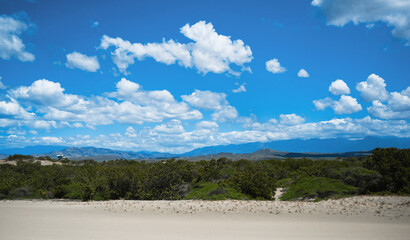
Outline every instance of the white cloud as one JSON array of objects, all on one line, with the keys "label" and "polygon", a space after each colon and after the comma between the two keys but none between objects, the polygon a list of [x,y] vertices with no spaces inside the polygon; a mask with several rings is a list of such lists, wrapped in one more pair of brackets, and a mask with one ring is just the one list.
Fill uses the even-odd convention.
[{"label": "white cloud", "polygon": [[23,32],[28,30],[33,24],[24,22],[18,18],[5,15],[0,15],[0,58],[5,60],[9,60],[12,56],[23,62],[30,62],[35,60],[35,56],[31,53],[27,52],[25,49],[25,45],[20,37]]},{"label": "white cloud", "polygon": [[233,93],[237,93],[246,92],[247,91],[245,85],[245,83],[241,84],[238,88],[232,90]]},{"label": "white cloud", "polygon": [[297,75],[297,76],[302,78],[306,78],[310,77],[309,73],[304,69],[300,69]]},{"label": "white cloud", "polygon": [[129,126],[126,130],[125,135],[131,138],[133,138],[137,137],[137,132],[133,127]]},{"label": "white cloud", "polygon": [[[159,117],[159,119],[168,118],[191,119],[202,119],[202,114],[198,110],[192,109],[184,102],[177,102],[169,91],[165,90],[161,90],[147,91],[143,90],[141,86],[137,83],[132,82],[124,78],[123,77],[116,85],[118,91],[108,94],[109,97],[113,97],[118,99],[128,101],[133,104],[136,104],[144,107],[140,109],[145,112],[144,114],[155,116]],[[129,107],[135,107],[125,102],[122,104],[129,105]],[[142,111],[139,115],[141,115]]]},{"label": "white cloud", "polygon": [[6,89],[6,87],[2,82],[2,80],[1,82],[2,78],[0,75],[0,90],[5,89]]},{"label": "white cloud", "polygon": [[209,91],[204,91],[196,90],[190,95],[185,95],[181,96],[183,100],[189,104],[194,107],[203,109],[208,110],[221,110],[223,106],[228,104],[226,97],[227,97],[225,93],[217,93]]},{"label": "white cloud", "polygon": [[91,25],[91,27],[95,28],[99,26],[99,21],[94,21]]},{"label": "white cloud", "polygon": [[356,99],[350,96],[342,95],[338,101],[335,101],[330,98],[327,98],[318,100],[314,100],[313,102],[317,110],[323,110],[327,108],[327,107],[331,107],[337,115],[338,114],[349,114],[357,112],[362,110],[362,106],[358,103]]},{"label": "white cloud", "polygon": [[304,118],[295,114],[281,114],[280,117],[280,124],[287,125],[297,125],[302,124],[305,120]]},{"label": "white cloud", "polygon": [[0,115],[7,115],[15,119],[33,119],[35,115],[35,114],[27,112],[18,102],[11,100],[13,101],[8,102],[4,101],[0,101]]},{"label": "white cloud", "polygon": [[[25,111],[26,117],[39,117],[48,121],[57,121],[60,123],[54,126],[80,127],[85,126],[92,129],[96,126],[112,124],[115,122],[131,124],[141,124],[145,122],[160,122],[166,119],[198,120],[202,118],[202,114],[198,110],[190,108],[188,104],[184,102],[179,102],[175,100],[171,93],[166,90],[154,91],[145,91],[139,84],[123,79],[117,83],[117,91],[105,94],[111,98],[99,96],[90,97],[88,99],[78,95],[66,94],[59,83],[43,79],[35,81],[31,86],[24,86],[8,90],[10,99],[15,99],[16,102],[7,102],[1,103],[4,112],[12,113],[12,117],[17,119],[17,113],[21,117]],[[19,103],[28,106],[33,106],[38,116],[33,113],[29,113],[20,107]]]},{"label": "white cloud", "polygon": [[278,60],[279,59],[274,58],[266,62],[266,70],[275,74],[280,73],[287,71],[283,66],[281,66]]},{"label": "white cloud", "polygon": [[60,137],[54,137],[47,136],[43,137],[40,137],[36,138],[37,141],[38,142],[34,141],[39,144],[39,143],[44,144],[58,144],[63,143],[63,139]]},{"label": "white cloud", "polygon": [[43,129],[47,130],[51,128],[56,128],[58,127],[56,122],[54,121],[38,120],[33,121],[27,122],[24,124],[32,128],[37,129]]},{"label": "white cloud", "polygon": [[73,52],[66,55],[67,60],[66,65],[69,68],[77,68],[85,71],[92,72],[96,72],[100,67],[98,60],[96,56],[89,56],[82,54],[78,52]]},{"label": "white cloud", "polygon": [[410,87],[407,87],[407,89],[402,91],[401,93],[395,92],[390,93],[390,98],[388,99],[388,103],[393,111],[410,111]]},{"label": "white cloud", "polygon": [[[194,67],[201,73],[205,74],[209,72],[218,73],[228,73],[234,75],[239,75],[241,71],[249,70],[246,64],[251,62],[253,57],[250,47],[244,44],[240,39],[232,41],[229,36],[219,35],[215,30],[212,24],[201,21],[191,26],[187,24],[181,28],[180,32],[185,36],[194,41],[187,44],[177,42],[173,40],[165,41],[158,43],[149,43],[145,44],[137,43],[131,43],[118,37],[112,38],[104,35],[101,41],[100,47],[107,50],[111,45],[116,48],[112,55],[114,62],[122,74],[127,74],[127,68],[137,59],[140,61],[147,57],[153,57],[155,61],[169,65],[177,63],[182,66],[188,68]],[[241,70],[232,70],[231,64],[241,67]]]},{"label": "white cloud", "polygon": [[17,135],[26,135],[27,132],[25,130],[17,128],[18,127],[13,127],[11,128],[6,131],[8,133],[6,134]]},{"label": "white cloud", "polygon": [[209,91],[204,91],[196,90],[190,95],[185,95],[181,96],[183,100],[190,104],[191,106],[202,109],[216,111],[211,115],[213,120],[219,122],[224,122],[238,118],[238,113],[235,107],[231,106],[226,99],[227,95],[224,93],[217,93]]},{"label": "white cloud", "polygon": [[350,96],[342,95],[338,101],[335,101],[332,107],[334,110],[336,114],[349,114],[357,112],[362,110],[362,106],[358,103],[356,99]]},{"label": "white cloud", "polygon": [[22,101],[26,101],[36,105],[55,106],[72,106],[80,101],[80,97],[73,95],[63,93],[65,89],[61,87],[60,83],[51,81],[44,79],[35,81],[31,86],[27,87],[23,86],[16,89],[9,90],[8,92],[12,98]]},{"label": "white cloud", "polygon": [[219,122],[224,122],[232,120],[237,118],[238,117],[238,113],[235,107],[228,105],[227,105],[222,108],[222,109],[215,112],[211,115],[213,120]]},{"label": "white cloud", "polygon": [[85,126],[81,123],[77,122],[75,123],[73,123],[72,126],[76,128],[82,128]]},{"label": "white cloud", "polygon": [[375,74],[370,74],[366,81],[361,82],[357,84],[356,88],[361,94],[362,98],[366,101],[371,101],[378,100],[383,101],[387,100],[388,96],[388,93],[386,89],[386,84],[383,78]]},{"label": "white cloud", "polygon": [[177,134],[185,132],[185,131],[182,125],[181,126],[181,121],[173,119],[169,122],[165,124],[158,125],[153,128],[153,131],[163,133],[173,134]]},{"label": "white cloud", "polygon": [[383,119],[410,119],[410,111],[395,111],[390,108],[390,106],[386,105],[385,105],[378,100],[376,100],[372,102],[372,106],[368,108],[367,109],[369,113],[370,114],[375,117]]},{"label": "white cloud", "polygon": [[[266,142],[278,140],[297,139],[322,138],[322,139],[339,137],[348,138],[361,138],[367,136],[387,136],[408,137],[410,134],[410,126],[405,120],[385,120],[373,119],[369,117],[365,117],[361,119],[339,118],[324,121],[303,123],[295,125],[287,125],[279,124],[275,121],[269,121],[265,123],[253,122],[256,124],[248,125],[249,129],[221,132],[216,128],[197,128],[191,131],[185,131],[178,121],[173,121],[150,128],[146,127],[137,133],[133,128],[128,127],[125,134],[115,133],[104,135],[91,136],[87,135],[80,135],[65,137],[53,137],[49,136],[41,137],[29,137],[19,136],[14,134],[7,137],[7,144],[10,146],[22,146],[46,143],[53,143],[74,146],[95,146],[99,147],[117,149],[137,151],[143,150],[179,153],[189,151],[196,148],[215,145],[236,144],[252,142]],[[205,125],[215,125],[203,123]]]},{"label": "white cloud", "polygon": [[331,107],[333,103],[333,100],[331,98],[327,97],[325,99],[313,100],[313,102],[317,110],[324,110],[328,107]]},{"label": "white cloud", "polygon": [[329,85],[329,90],[333,95],[337,95],[350,94],[350,89],[344,81],[340,79],[337,80],[331,83],[330,87]]},{"label": "white cloud", "polygon": [[362,23],[367,24],[365,25],[376,23],[380,21],[385,23],[393,28],[392,33],[394,37],[407,40],[406,45],[410,46],[410,2],[407,0],[312,0],[312,5],[322,8],[324,14],[327,20],[327,25],[343,26],[352,21],[356,25]]},{"label": "white cloud", "polygon": [[389,98],[386,105],[380,101],[376,100],[372,102],[372,106],[368,108],[368,112],[373,116],[384,119],[410,119],[410,87],[406,87],[408,88],[399,93],[395,92],[390,93]]},{"label": "white cloud", "polygon": [[210,121],[201,121],[196,124],[196,127],[199,129],[205,128],[207,129],[211,129],[218,128],[219,126],[216,122]]}]

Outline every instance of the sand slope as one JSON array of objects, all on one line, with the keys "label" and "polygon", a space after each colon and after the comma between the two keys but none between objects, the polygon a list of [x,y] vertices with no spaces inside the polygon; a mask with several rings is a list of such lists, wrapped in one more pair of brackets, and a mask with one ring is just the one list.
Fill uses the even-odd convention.
[{"label": "sand slope", "polygon": [[346,199],[325,201],[317,203],[302,202],[234,201],[116,201],[94,202],[38,201],[0,201],[0,239],[6,240],[31,239],[178,239],[313,239],[409,239],[410,233],[410,197],[355,197]]}]

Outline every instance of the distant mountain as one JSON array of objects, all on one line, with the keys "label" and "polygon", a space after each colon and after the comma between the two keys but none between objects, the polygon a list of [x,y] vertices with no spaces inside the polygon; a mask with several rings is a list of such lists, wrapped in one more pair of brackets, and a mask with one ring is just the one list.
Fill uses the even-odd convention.
[{"label": "distant mountain", "polygon": [[83,159],[90,159],[90,158],[101,161],[105,160],[122,159],[148,159],[167,158],[171,158],[179,155],[172,154],[168,153],[152,152],[144,151],[139,152],[125,151],[114,150],[102,148],[88,147],[70,147],[62,150],[52,152],[47,154],[41,154],[43,155],[47,155],[55,158],[59,155],[63,155],[70,159],[74,159],[78,160]]},{"label": "distant mountain", "polygon": [[276,159],[297,158],[301,158],[303,157],[311,159],[334,159],[339,158],[354,157],[367,156],[371,155],[371,151],[350,152],[342,153],[305,153],[283,152],[270,149],[261,149],[252,153],[227,153],[223,152],[221,153],[204,155],[192,156],[183,156],[176,159],[185,160],[197,161],[202,160],[209,160],[213,159],[226,158],[233,160],[247,159],[248,160],[257,160]]},{"label": "distant mountain", "polygon": [[14,148],[0,149],[0,155],[6,155],[21,154],[25,155],[38,154],[46,153],[54,151],[59,151],[67,148],[67,146],[63,146],[45,145],[36,145],[34,146],[29,146],[22,148]]},{"label": "distant mountain", "polygon": [[47,155],[55,158],[59,155],[63,155],[70,159],[80,160],[83,159],[93,159],[98,161],[118,159],[166,159],[173,158],[191,160],[198,160],[217,159],[223,157],[229,158],[233,160],[242,159],[256,160],[274,158],[278,159],[287,158],[299,158],[304,157],[317,159],[324,158],[333,158],[355,156],[365,156],[369,155],[371,150],[378,147],[387,147],[410,148],[410,138],[382,137],[367,137],[360,140],[350,140],[338,138],[334,139],[326,139],[288,140],[276,141],[265,143],[252,143],[233,145],[204,147],[182,154],[175,154],[144,151],[137,152],[129,151],[123,151],[92,147],[75,147],[53,146],[46,146],[40,145],[21,148],[0,149],[0,159],[1,159],[13,154],[21,154],[39,156]]},{"label": "distant mountain", "polygon": [[196,149],[190,152],[183,154],[184,157],[214,154],[223,152],[228,153],[236,153],[238,154],[254,152],[261,149],[274,149],[278,151],[300,153],[340,153],[362,151],[369,151],[375,148],[389,147],[406,148],[410,148],[410,138],[384,137],[366,137],[360,140],[351,140],[339,138],[331,139],[312,139],[302,140],[298,139],[290,140],[283,140],[264,143],[259,142],[233,145],[213,146]]}]

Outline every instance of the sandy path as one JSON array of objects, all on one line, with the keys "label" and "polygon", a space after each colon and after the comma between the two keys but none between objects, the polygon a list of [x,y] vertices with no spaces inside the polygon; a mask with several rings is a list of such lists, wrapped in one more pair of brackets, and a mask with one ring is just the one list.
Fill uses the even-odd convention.
[{"label": "sandy path", "polygon": [[354,198],[316,203],[239,201],[218,201],[214,202],[200,201],[118,201],[96,202],[22,201],[0,201],[0,239],[8,240],[31,239],[143,239],[286,239],[409,239],[410,233],[410,212],[409,208],[410,198],[392,198],[371,197],[369,198]]}]

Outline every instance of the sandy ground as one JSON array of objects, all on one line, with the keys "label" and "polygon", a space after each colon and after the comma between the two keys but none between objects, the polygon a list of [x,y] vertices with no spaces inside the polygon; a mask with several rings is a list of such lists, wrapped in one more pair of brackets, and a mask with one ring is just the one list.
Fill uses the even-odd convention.
[{"label": "sandy ground", "polygon": [[355,197],[345,199],[317,202],[247,201],[109,201],[100,202],[35,201],[0,201],[0,239],[5,240],[11,239],[15,240],[24,239],[34,240],[57,239],[165,239],[284,239],[410,239],[410,197]]}]

